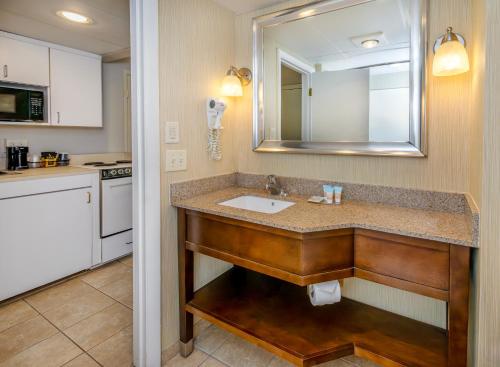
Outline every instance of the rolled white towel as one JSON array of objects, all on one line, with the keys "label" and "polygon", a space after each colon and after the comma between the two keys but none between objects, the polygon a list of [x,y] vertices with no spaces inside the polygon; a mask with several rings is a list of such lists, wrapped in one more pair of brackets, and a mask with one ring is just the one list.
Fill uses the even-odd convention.
[{"label": "rolled white towel", "polygon": [[312,306],[320,306],[340,302],[341,298],[341,288],[338,280],[333,280],[335,281],[331,281],[315,284],[309,285],[307,288],[308,293]]}]

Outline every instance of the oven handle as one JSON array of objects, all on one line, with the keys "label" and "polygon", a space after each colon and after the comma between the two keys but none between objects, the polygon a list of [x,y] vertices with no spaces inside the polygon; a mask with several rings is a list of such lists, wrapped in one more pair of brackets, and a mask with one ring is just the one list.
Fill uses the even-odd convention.
[{"label": "oven handle", "polygon": [[9,77],[8,76],[8,65],[4,65],[3,68],[3,73],[5,78]]},{"label": "oven handle", "polygon": [[119,184],[113,185],[111,184],[108,186],[110,190],[111,189],[125,186],[129,186],[133,184],[131,183],[122,183],[124,184]]}]

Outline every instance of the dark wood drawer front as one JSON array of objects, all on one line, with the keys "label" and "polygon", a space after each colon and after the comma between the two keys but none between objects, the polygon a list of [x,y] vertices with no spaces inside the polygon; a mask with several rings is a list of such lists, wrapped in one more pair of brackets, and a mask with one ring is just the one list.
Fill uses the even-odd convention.
[{"label": "dark wood drawer front", "polygon": [[330,231],[326,237],[314,237],[305,239],[302,246],[302,270],[304,274],[308,274],[329,271],[337,269],[353,268],[354,264],[354,241],[353,230],[347,228],[346,230]]},{"label": "dark wood drawer front", "polygon": [[449,244],[437,242],[361,230],[355,230],[355,267],[364,270],[443,290],[449,290]]},{"label": "dark wood drawer front", "polygon": [[189,242],[233,255],[245,259],[253,261],[297,274],[300,274],[300,240],[260,230],[253,228],[249,228],[214,219],[207,216],[187,215],[187,233],[186,240]]}]

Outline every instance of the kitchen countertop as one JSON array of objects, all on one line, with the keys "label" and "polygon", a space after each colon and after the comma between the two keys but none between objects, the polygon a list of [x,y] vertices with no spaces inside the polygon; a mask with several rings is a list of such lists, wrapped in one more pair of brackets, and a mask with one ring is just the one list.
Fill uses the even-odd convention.
[{"label": "kitchen countertop", "polygon": [[87,174],[96,174],[99,172],[92,169],[79,167],[69,166],[62,167],[40,168],[35,168],[18,171],[13,172],[20,172],[19,174],[15,173],[11,173],[11,171],[1,170],[5,172],[9,172],[9,174],[0,174],[0,183],[21,181],[28,180],[47,178],[67,176]]},{"label": "kitchen countertop", "polygon": [[464,213],[457,213],[401,207],[392,205],[373,203],[345,199],[341,205],[335,205],[315,204],[307,202],[308,197],[299,195],[291,195],[283,200],[296,202],[296,204],[276,214],[266,214],[218,205],[220,202],[244,195],[269,196],[264,190],[245,188],[235,186],[172,202],[173,206],[268,226],[303,233],[314,232],[346,228],[361,228],[443,242],[470,247],[477,247],[477,243],[473,239],[473,235],[469,217]]}]

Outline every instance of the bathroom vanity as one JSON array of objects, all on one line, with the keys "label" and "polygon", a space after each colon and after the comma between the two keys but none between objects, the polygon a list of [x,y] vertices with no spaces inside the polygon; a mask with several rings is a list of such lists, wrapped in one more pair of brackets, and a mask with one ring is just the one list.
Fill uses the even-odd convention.
[{"label": "bathroom vanity", "polygon": [[[178,208],[178,230],[180,297],[180,333],[184,354],[188,355],[193,336],[193,314],[203,318],[247,340],[268,350],[298,366],[310,366],[352,354],[366,358],[385,366],[466,366],[469,292],[469,272],[471,248],[475,247],[470,213],[449,212],[358,201],[345,201],[340,207],[307,203],[307,197],[294,195],[286,199],[295,204],[275,214],[267,214],[219,205],[223,201],[245,195],[267,196],[264,191],[236,186],[173,202]],[[310,303],[304,286],[321,282],[356,277],[445,301],[448,306],[448,326],[446,330],[344,298],[340,303],[314,308]],[[233,268],[196,292],[193,287],[193,257],[196,252],[234,264]]]}]

